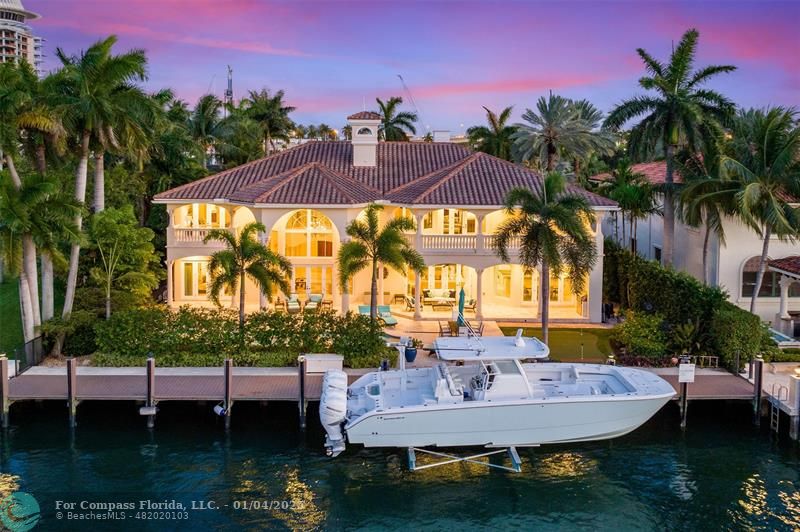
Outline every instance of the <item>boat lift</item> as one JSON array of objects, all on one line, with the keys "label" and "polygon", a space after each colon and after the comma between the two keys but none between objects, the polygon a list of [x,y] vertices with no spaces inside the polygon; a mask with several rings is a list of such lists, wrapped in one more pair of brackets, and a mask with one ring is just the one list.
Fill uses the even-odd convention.
[{"label": "boat lift", "polygon": [[[463,457],[420,448],[409,447],[407,451],[409,471],[414,471],[421,470],[454,463],[465,462],[517,473],[521,473],[521,460],[517,452],[516,448],[512,446],[507,448],[500,449]],[[512,463],[512,467],[501,465],[491,463],[487,461],[480,461],[476,459],[503,453],[507,453]],[[421,465],[417,465],[416,452],[424,453],[441,458],[439,461],[429,464]]]}]

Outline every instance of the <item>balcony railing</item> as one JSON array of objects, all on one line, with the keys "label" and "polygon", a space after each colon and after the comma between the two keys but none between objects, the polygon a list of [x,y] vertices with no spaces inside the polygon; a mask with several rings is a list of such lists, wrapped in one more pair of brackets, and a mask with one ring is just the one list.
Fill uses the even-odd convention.
[{"label": "balcony railing", "polygon": [[175,241],[179,243],[202,243],[204,239],[212,228],[174,228]]},{"label": "balcony railing", "polygon": [[[422,235],[421,240],[421,245],[422,251],[433,252],[445,252],[464,251],[473,253],[490,254],[494,254],[494,244],[496,237],[493,235]],[[513,250],[518,249],[520,244],[520,237],[513,237],[508,244],[508,249]]]}]

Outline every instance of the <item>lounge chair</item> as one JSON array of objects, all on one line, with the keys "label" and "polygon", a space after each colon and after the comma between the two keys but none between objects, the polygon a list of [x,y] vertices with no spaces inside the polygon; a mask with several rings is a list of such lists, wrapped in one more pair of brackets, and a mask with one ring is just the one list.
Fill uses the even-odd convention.
[{"label": "lounge chair", "polygon": [[413,297],[405,296],[406,311],[414,311],[415,309],[415,301]]},{"label": "lounge chair", "polygon": [[292,294],[286,301],[285,304],[287,313],[292,314],[296,314],[302,311],[302,306],[296,294]]},{"label": "lounge chair", "polygon": [[383,321],[385,325],[390,327],[394,326],[398,324],[398,320],[392,315],[390,305],[378,305],[376,310],[379,318]]},{"label": "lounge chair", "polygon": [[321,303],[323,299],[323,294],[310,294],[308,300],[305,305],[304,310],[317,310]]},{"label": "lounge chair", "polygon": [[465,303],[464,307],[464,311],[468,311],[476,312],[476,303],[477,303],[476,299],[472,298]]}]

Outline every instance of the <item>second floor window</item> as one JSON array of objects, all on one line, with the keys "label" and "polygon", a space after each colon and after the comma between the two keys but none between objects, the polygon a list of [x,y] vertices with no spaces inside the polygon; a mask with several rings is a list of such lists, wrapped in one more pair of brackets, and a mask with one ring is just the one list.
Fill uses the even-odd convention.
[{"label": "second floor window", "polygon": [[231,226],[231,214],[229,210],[224,207],[212,204],[207,204],[195,203],[178,208],[174,216],[175,220],[175,227],[182,228],[226,228]]},{"label": "second floor window", "polygon": [[333,229],[331,221],[321,213],[310,209],[301,209],[292,214],[286,224],[285,241],[286,257],[333,257]]}]

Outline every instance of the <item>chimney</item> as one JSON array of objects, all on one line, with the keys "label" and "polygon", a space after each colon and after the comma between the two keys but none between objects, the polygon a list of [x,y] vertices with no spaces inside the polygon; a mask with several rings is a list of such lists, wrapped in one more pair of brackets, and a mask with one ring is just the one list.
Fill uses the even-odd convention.
[{"label": "chimney", "polygon": [[353,166],[358,167],[376,167],[376,156],[378,141],[378,130],[381,122],[381,118],[379,114],[367,111],[363,111],[349,116],[347,119],[352,131]]}]

